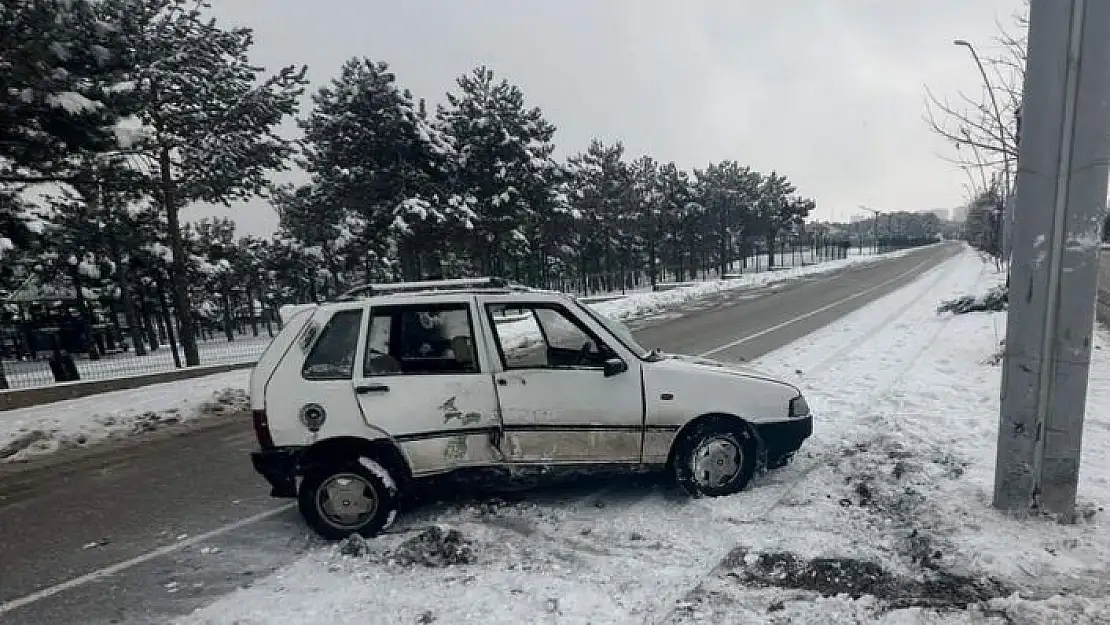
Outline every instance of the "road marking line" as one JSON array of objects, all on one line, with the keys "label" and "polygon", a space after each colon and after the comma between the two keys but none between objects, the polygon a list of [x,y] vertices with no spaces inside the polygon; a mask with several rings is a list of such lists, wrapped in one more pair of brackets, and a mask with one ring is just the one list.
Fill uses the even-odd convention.
[{"label": "road marking line", "polygon": [[840,299],[804,314],[795,317],[760,331],[696,355],[700,358],[704,358],[732,348],[774,332],[798,322],[812,317],[828,310],[897,282],[912,274],[931,261],[927,260],[920,263],[909,270],[892,279]]},{"label": "road marking line", "polygon": [[289,503],[278,508],[253,515],[232,523],[172,544],[164,546],[121,562],[105,567],[16,599],[0,604],[0,615],[2,615],[63,592],[112,575],[168,554],[199,543],[277,515],[292,509],[297,504]]}]

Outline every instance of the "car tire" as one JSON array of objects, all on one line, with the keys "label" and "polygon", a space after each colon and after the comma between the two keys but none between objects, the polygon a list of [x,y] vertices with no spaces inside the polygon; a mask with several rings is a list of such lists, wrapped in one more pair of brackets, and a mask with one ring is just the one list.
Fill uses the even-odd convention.
[{"label": "car tire", "polygon": [[673,459],[673,467],[679,486],[692,496],[720,497],[738,493],[746,487],[755,473],[757,448],[753,436],[743,424],[721,419],[711,419],[696,425],[686,433],[676,447]]},{"label": "car tire", "polygon": [[395,518],[399,507],[399,495],[395,481],[387,469],[367,458],[360,458],[347,463],[312,468],[305,474],[298,492],[299,509],[306,522],[317,534],[328,540],[340,540],[357,533],[366,538],[373,537],[389,526]]}]

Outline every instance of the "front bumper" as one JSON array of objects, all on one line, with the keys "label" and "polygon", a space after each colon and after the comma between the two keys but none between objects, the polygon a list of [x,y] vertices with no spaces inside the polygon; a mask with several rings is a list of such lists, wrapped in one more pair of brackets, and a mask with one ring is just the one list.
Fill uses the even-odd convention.
[{"label": "front bumper", "polygon": [[775,466],[798,450],[806,439],[812,434],[813,428],[812,415],[806,417],[770,423],[753,424],[764,451],[767,465]]},{"label": "front bumper", "polygon": [[257,451],[251,452],[252,463],[256,471],[263,476],[271,486],[271,496],[278,497],[297,497],[296,482],[302,447],[276,447]]}]

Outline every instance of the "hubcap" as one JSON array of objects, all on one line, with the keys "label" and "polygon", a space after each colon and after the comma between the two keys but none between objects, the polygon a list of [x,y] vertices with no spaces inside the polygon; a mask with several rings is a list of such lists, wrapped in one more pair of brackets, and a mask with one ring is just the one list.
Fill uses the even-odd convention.
[{"label": "hubcap", "polygon": [[735,478],[740,471],[743,460],[743,452],[733,441],[723,438],[712,438],[703,442],[694,452],[692,460],[693,477],[698,486],[705,488],[717,488],[725,485]]},{"label": "hubcap", "polygon": [[322,518],[335,527],[347,529],[360,527],[375,514],[378,504],[377,497],[371,484],[362,476],[352,473],[340,473],[330,477],[321,484],[316,493],[316,507]]}]

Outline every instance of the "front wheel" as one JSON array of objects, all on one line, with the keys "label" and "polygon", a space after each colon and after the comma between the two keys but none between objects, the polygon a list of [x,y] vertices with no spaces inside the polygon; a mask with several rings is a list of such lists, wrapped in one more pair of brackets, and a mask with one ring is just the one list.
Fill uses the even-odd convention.
[{"label": "front wheel", "polygon": [[299,509],[307,524],[322,537],[329,540],[339,540],[356,533],[368,538],[376,535],[392,522],[398,510],[398,494],[387,471],[373,462],[374,471],[364,467],[365,459],[360,463],[352,463],[348,465],[323,467],[311,470],[304,476],[298,494]]},{"label": "front wheel", "polygon": [[684,437],[676,449],[674,467],[678,484],[691,495],[715,497],[731,495],[744,489],[754,475],[756,464],[756,445],[749,431],[741,425],[726,421],[712,420],[698,425]]}]

